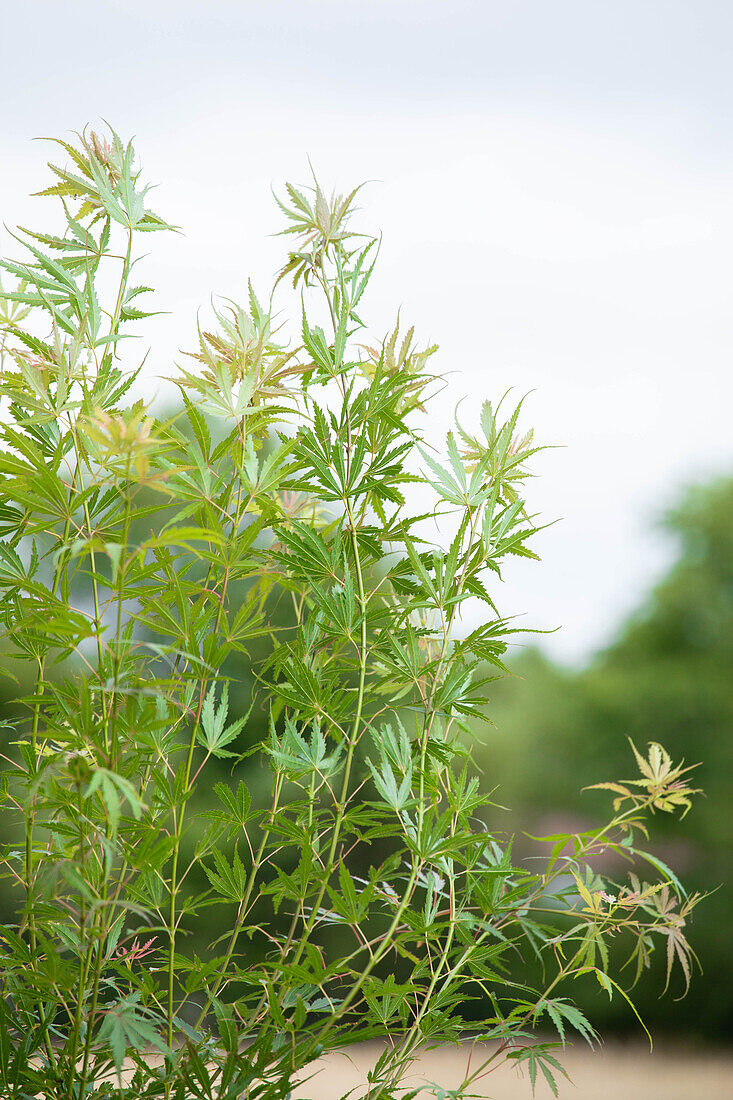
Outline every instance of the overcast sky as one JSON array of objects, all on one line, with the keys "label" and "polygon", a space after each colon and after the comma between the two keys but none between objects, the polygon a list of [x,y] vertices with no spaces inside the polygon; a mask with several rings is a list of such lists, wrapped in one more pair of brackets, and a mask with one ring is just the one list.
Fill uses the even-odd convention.
[{"label": "overcast sky", "polygon": [[429,0],[265,0],[246,2],[28,0],[3,10],[0,42],[3,94],[0,151],[0,219],[9,226],[46,216],[29,193],[43,185],[46,150],[31,137],[62,134],[106,118],[125,137],[133,134],[148,177],[161,183],[153,205],[185,234],[155,241],[145,272],[170,315],[150,323],[150,376],[169,374],[177,348],[189,342],[197,311],[215,293],[238,297],[250,275],[265,294],[283,249],[270,188],[287,179],[308,182],[308,156],[325,184],[343,189],[368,178],[362,202],[366,224],[384,233],[381,263],[370,306],[376,330],[390,327],[398,307],[424,340],[441,344],[439,367],[451,374],[449,395],[435,419],[435,432],[446,428],[451,404],[460,400],[467,424],[483,398],[532,391],[525,417],[542,441],[563,445],[539,458],[529,503],[545,520],[560,519],[537,540],[543,563],[516,563],[499,604],[531,626],[560,629],[541,643],[560,660],[578,663],[607,642],[672,560],[674,547],[653,531],[652,522],[690,482],[733,470],[730,295],[733,246],[733,3],[699,0],[436,2]]}]

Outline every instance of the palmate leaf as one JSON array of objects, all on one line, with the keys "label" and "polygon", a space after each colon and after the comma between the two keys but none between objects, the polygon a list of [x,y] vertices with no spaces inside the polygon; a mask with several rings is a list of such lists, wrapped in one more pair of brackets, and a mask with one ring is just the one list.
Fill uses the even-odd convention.
[{"label": "palmate leaf", "polygon": [[132,141],[125,145],[113,130],[108,140],[93,132],[77,134],[78,146],[55,138],[47,139],[61,146],[74,162],[77,172],[53,164],[49,165],[59,181],[36,194],[78,200],[80,204],[77,221],[92,215],[93,222],[103,215],[127,229],[143,232],[174,229],[145,206],[145,196],[149,187],[138,187],[139,171],[134,168],[135,155]]},{"label": "palmate leaf", "polygon": [[316,776],[323,781],[337,771],[343,750],[343,744],[337,745],[332,753],[328,753],[326,740],[322,732],[320,722],[316,720],[310,723],[310,736],[306,737],[305,732],[298,729],[291,716],[286,713],[282,738],[278,735],[272,715],[270,717],[270,739],[267,750],[276,768],[281,769],[292,779],[297,781]]},{"label": "palmate leaf", "polygon": [[406,808],[411,801],[411,792],[413,776],[411,760],[408,764],[404,774],[398,776],[399,786],[396,780],[392,765],[384,752],[377,767],[370,759],[367,762],[375,787],[385,804],[398,813]]},{"label": "palmate leaf", "polygon": [[[595,784],[586,789],[608,789],[619,795],[614,801],[614,806],[617,810],[626,800],[638,805],[648,798],[652,811],[658,809],[671,814],[681,807],[683,819],[691,807],[691,797],[701,792],[689,786],[685,776],[698,765],[684,766],[684,760],[678,765],[674,765],[669,754],[659,743],[650,742],[647,758],[642,757],[629,737],[632,750],[642,775],[641,779],[625,780],[621,783],[605,783]],[[631,790],[632,786],[642,788],[644,795]]]},{"label": "palmate leaf", "polygon": [[204,865],[204,870],[212,885],[219,893],[223,899],[241,902],[247,894],[247,875],[236,846],[230,863],[220,851],[214,849],[212,853],[216,870],[211,869]]},{"label": "palmate leaf", "polygon": [[98,1043],[107,1045],[112,1055],[117,1072],[120,1073],[129,1048],[141,1055],[147,1052],[150,1047],[166,1056],[171,1056],[172,1052],[163,1038],[161,1033],[164,1022],[156,1012],[141,1004],[141,993],[135,992],[104,1008],[101,1025],[97,1037]]},{"label": "palmate leaf", "polygon": [[210,754],[220,759],[230,758],[237,755],[226,750],[226,746],[232,743],[238,736],[246,724],[251,710],[245,715],[227,726],[226,722],[229,706],[228,682],[224,684],[218,706],[216,702],[217,684],[212,683],[205,697],[201,710],[201,719],[196,735],[199,742]]},{"label": "palmate leaf", "polygon": [[526,1064],[533,1094],[535,1094],[538,1071],[539,1070],[556,1098],[559,1094],[556,1076],[557,1072],[569,1079],[568,1075],[562,1066],[551,1052],[555,1047],[551,1044],[542,1043],[524,1047],[517,1051],[512,1051],[507,1054],[507,1058],[516,1064],[521,1065]]},{"label": "palmate leaf", "polygon": [[223,783],[216,783],[214,791],[230,817],[231,823],[239,827],[244,827],[250,819],[251,796],[245,784],[241,780],[235,792]]}]

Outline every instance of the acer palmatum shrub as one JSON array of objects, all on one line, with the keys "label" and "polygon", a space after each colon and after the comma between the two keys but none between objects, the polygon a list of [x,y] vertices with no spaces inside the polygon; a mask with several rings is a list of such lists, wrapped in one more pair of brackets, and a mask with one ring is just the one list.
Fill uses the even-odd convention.
[{"label": "acer palmatum shrub", "polygon": [[[500,666],[511,630],[494,605],[502,562],[510,554],[532,557],[533,524],[522,497],[533,436],[518,429],[519,410],[486,402],[472,426],[457,426],[437,451],[423,433],[433,401],[445,390],[432,353],[397,327],[382,341],[369,334],[361,311],[379,247],[352,226],[354,198],[286,186],[281,204],[289,246],[274,294],[291,282],[299,293],[293,327],[250,289],[245,306],[225,302],[177,374],[182,410],[163,420],[128,394],[138,371],[127,368],[151,290],[137,280],[138,257],[168,225],[151,211],[131,144],[87,132],[60,147],[47,195],[58,199],[62,227],[54,233],[19,230],[20,260],[3,262],[0,572],[5,670],[31,669],[32,683],[6,741],[2,869],[18,915],[0,931],[0,1075],[7,1100],[97,1097],[285,1098],[318,1055],[369,1038],[387,1040],[369,1075],[370,1098],[415,1095],[402,1078],[422,1048],[465,1038],[493,1043],[472,1061],[458,1095],[467,1095],[490,1066],[507,1057],[555,1083],[562,1046],[573,1033],[593,1042],[594,1027],[572,1003],[577,979],[597,981],[610,997],[622,996],[658,944],[689,980],[692,955],[683,933],[690,900],[669,868],[641,848],[650,814],[689,808],[687,774],[656,744],[636,757],[639,777],[610,785],[614,809],[597,829],[547,839],[544,857],[514,863],[511,844],[487,833],[480,816],[490,797],[471,765],[471,741],[486,712],[486,682]],[[227,661],[265,637],[273,642],[255,676],[269,731],[252,746],[245,717],[229,718]],[[229,931],[202,955],[187,951],[183,924],[205,928],[211,905],[228,914]],[[436,546],[409,500],[412,483],[431,491],[444,540]],[[613,884],[594,870],[594,857],[611,852],[628,862],[630,877]],[[483,603],[484,622],[466,635],[455,630],[467,599]],[[609,965],[609,941],[625,940],[634,966],[621,977]],[[267,779],[268,801],[251,797],[254,756]],[[529,958],[541,961],[541,984],[526,980]]]}]

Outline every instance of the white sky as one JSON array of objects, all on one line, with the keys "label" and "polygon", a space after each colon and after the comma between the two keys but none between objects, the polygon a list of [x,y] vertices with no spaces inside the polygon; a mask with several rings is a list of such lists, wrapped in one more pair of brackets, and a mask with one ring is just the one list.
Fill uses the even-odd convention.
[{"label": "white sky", "polygon": [[[385,236],[370,312],[377,329],[390,327],[398,307],[424,340],[442,345],[438,367],[451,373],[450,400],[442,401],[434,429],[446,428],[451,404],[465,397],[461,415],[468,421],[482,399],[532,390],[525,419],[543,441],[564,445],[539,458],[529,500],[546,520],[561,519],[537,540],[543,563],[519,563],[509,571],[500,606],[532,626],[561,629],[540,643],[560,660],[579,661],[606,642],[671,560],[674,548],[652,531],[652,520],[691,482],[733,468],[730,290],[733,246],[732,4],[710,0],[556,1],[317,0],[201,3],[160,0],[30,0],[3,12],[0,28],[3,104],[0,110],[0,219],[10,226],[47,216],[29,193],[44,185],[46,150],[31,137],[61,134],[107,118],[124,138],[133,134],[148,176],[161,184],[153,206],[186,235],[154,239],[145,272],[170,315],[149,323],[151,374],[169,374],[178,346],[189,345],[196,312],[213,293],[241,296],[249,274],[265,294],[283,246],[269,235],[281,225],[269,191],[286,179],[307,183],[309,155],[323,184],[344,189],[367,178],[363,217]],[[1,251],[16,251],[6,236]]]}]

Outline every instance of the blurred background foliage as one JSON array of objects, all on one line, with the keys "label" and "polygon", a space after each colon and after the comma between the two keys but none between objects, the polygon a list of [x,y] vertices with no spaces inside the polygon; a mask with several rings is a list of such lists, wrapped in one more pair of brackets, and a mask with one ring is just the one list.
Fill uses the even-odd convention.
[{"label": "blurred background foliage", "polygon": [[[496,813],[492,826],[544,835],[593,821],[601,792],[580,790],[604,777],[630,774],[628,737],[640,748],[651,740],[661,742],[674,758],[696,765],[694,785],[703,789],[706,797],[698,799],[680,829],[658,814],[653,827],[653,850],[682,876],[688,889],[710,894],[695,910],[689,935],[702,967],[685,999],[657,998],[664,985],[662,958],[654,960],[655,977],[638,985],[633,1000],[656,1032],[678,1032],[730,1041],[733,1030],[733,947],[730,884],[733,877],[733,478],[691,489],[663,522],[679,545],[675,565],[623,628],[617,641],[577,673],[553,665],[536,649],[527,650],[510,664],[512,675],[496,683],[490,717],[495,726],[477,754],[489,785],[500,784],[495,798],[510,810]],[[593,1011],[605,1017],[607,1030],[627,1029],[634,1023],[616,1002],[604,1009],[599,998]]]},{"label": "blurred background foliage", "polygon": [[[697,799],[681,830],[658,814],[653,828],[653,850],[682,876],[690,891],[711,892],[695,911],[689,937],[702,965],[686,998],[679,1000],[680,987],[663,999],[665,960],[660,956],[652,961],[653,976],[635,989],[634,1000],[652,1032],[725,1041],[733,1034],[733,947],[730,894],[733,860],[733,478],[691,489],[663,522],[678,544],[678,561],[620,633],[617,641],[578,672],[552,664],[537,648],[525,648],[508,661],[509,674],[495,680],[488,724],[478,729],[474,755],[497,805],[486,826],[500,833],[517,833],[518,855],[531,858],[534,836],[581,829],[593,823],[607,802],[607,793],[581,790],[585,786],[634,771],[628,737],[641,749],[651,740],[661,742],[674,758],[700,764],[694,780],[707,797]],[[276,635],[255,639],[248,651],[224,670],[233,678],[230,714],[243,716],[255,702],[237,748],[243,753],[266,736],[267,716],[257,704],[257,675],[278,639]],[[611,1003],[589,985],[577,991],[578,1006],[590,1012],[606,1035],[638,1030],[638,1023],[619,997]],[[225,929],[225,915],[214,908],[187,915],[188,950],[200,953]],[[246,779],[255,804],[265,798],[270,783],[258,756],[247,756],[236,764],[237,777]],[[8,679],[0,678],[0,719],[11,716],[8,698],[18,690]],[[292,611],[285,602],[275,613],[281,630],[287,631]],[[0,921],[9,918],[13,898],[0,898]],[[198,792],[196,812],[208,809],[206,792]],[[610,867],[609,874],[625,878],[625,869]],[[206,888],[206,883],[190,881],[191,892]],[[231,770],[221,761],[222,779]],[[187,840],[192,852],[196,835]]]}]

